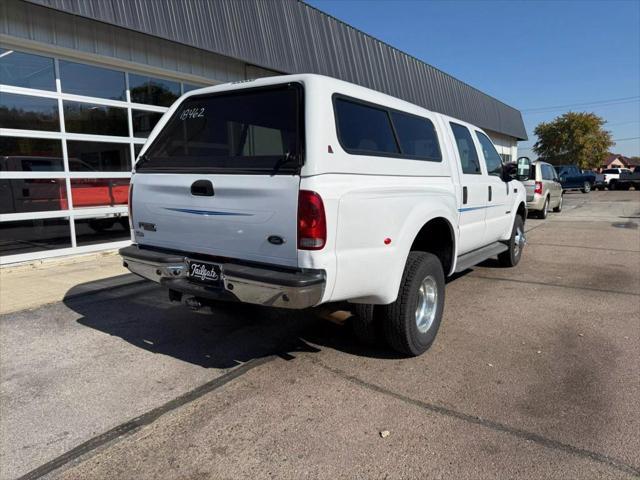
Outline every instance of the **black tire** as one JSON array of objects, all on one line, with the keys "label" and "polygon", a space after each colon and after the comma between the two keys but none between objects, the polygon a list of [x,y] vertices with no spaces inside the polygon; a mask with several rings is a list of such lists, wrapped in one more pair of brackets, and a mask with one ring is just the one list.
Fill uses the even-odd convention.
[{"label": "black tire", "polygon": [[89,220],[88,224],[91,229],[97,233],[101,233],[111,228],[115,225],[115,219],[111,218],[105,218],[103,219],[95,219]]},{"label": "black tire", "polygon": [[613,180],[609,182],[608,187],[609,190],[612,191],[617,189],[617,182]]},{"label": "black tire", "polygon": [[[388,305],[380,306],[381,318],[386,340],[393,349],[408,356],[417,356],[427,351],[434,341],[440,325],[444,306],[445,288],[445,279],[442,265],[438,257],[430,253],[422,252],[410,252],[405,267],[396,301]],[[417,322],[416,312],[420,295],[419,291],[424,281],[429,282],[435,291],[434,309],[433,318],[424,331],[419,330]]]},{"label": "black tire", "polygon": [[498,255],[499,264],[504,267],[513,267],[518,264],[522,256],[524,245],[516,245],[516,237],[519,231],[521,235],[524,235],[524,221],[520,215],[516,215],[512,231],[511,237],[508,244],[509,248],[508,250]]},{"label": "black tire", "polygon": [[546,219],[548,215],[549,199],[549,197],[546,197],[545,202],[541,211],[538,212],[537,217],[541,219]]},{"label": "black tire", "polygon": [[559,206],[557,206],[553,208],[553,212],[558,213],[562,211],[563,200],[563,196],[562,194],[558,205]]},{"label": "black tire", "polygon": [[382,344],[383,337],[382,324],[377,306],[369,304],[353,304],[351,308],[353,315],[349,320],[352,332],[357,340],[361,343],[368,346],[378,346]]},{"label": "black tire", "polygon": [[582,193],[589,193],[591,190],[591,186],[590,182],[586,181],[588,182],[584,182],[583,187],[581,190]]}]

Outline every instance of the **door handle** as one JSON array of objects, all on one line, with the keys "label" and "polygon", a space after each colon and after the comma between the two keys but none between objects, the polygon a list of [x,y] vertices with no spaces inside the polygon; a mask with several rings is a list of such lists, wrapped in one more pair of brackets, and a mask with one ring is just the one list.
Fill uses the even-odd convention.
[{"label": "door handle", "polygon": [[467,204],[468,198],[468,190],[466,186],[463,186],[463,204]]},{"label": "door handle", "polygon": [[490,185],[488,188],[488,201],[491,202],[492,200],[492,188]]},{"label": "door handle", "polygon": [[211,181],[207,180],[196,180],[191,186],[191,194],[195,196],[214,196],[214,190]]}]

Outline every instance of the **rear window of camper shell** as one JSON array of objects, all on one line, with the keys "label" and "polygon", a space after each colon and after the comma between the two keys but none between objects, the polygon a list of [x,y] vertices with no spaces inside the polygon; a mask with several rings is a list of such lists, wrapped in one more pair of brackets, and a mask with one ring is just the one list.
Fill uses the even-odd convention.
[{"label": "rear window of camper shell", "polygon": [[182,102],[145,153],[139,159],[135,170],[141,173],[187,173],[290,174],[298,172],[303,162],[304,135],[303,88],[298,82],[273,86],[243,89],[189,97]]}]

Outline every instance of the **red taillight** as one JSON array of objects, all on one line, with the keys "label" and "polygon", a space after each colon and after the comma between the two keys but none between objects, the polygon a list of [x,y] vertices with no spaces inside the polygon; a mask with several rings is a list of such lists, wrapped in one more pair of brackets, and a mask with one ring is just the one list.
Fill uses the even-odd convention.
[{"label": "red taillight", "polygon": [[542,194],[543,189],[542,188],[542,182],[538,181],[536,181],[535,184],[535,188],[534,193],[537,194]]},{"label": "red taillight", "polygon": [[298,211],[298,248],[304,250],[319,250],[323,248],[326,242],[326,218],[322,199],[319,194],[312,191],[302,190],[299,192]]},{"label": "red taillight", "polygon": [[129,184],[128,201],[128,207],[129,225],[131,230],[134,230],[132,211],[133,185],[132,183]]}]

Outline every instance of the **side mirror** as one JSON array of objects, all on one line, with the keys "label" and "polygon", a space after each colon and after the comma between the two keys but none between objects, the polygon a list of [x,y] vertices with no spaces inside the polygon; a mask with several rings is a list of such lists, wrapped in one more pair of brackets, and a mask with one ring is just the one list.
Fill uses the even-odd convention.
[{"label": "side mirror", "polygon": [[533,176],[532,171],[533,166],[529,157],[522,156],[518,158],[516,164],[516,170],[514,178],[520,181],[525,181],[529,179]]}]

